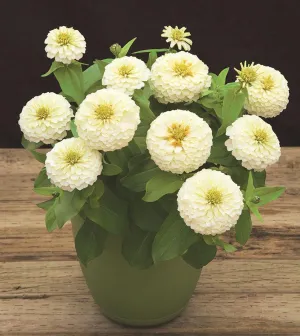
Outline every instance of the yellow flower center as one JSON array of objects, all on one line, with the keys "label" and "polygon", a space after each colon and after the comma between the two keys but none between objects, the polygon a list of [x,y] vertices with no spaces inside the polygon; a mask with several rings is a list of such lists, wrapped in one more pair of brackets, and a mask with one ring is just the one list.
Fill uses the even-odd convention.
[{"label": "yellow flower center", "polygon": [[270,76],[272,75],[267,75],[269,76],[264,77],[261,81],[263,89],[267,91],[272,89],[274,87],[275,83],[272,77]]},{"label": "yellow flower center", "polygon": [[182,142],[189,133],[190,129],[190,127],[188,126],[182,125],[184,124],[173,123],[172,125],[168,127],[168,134],[166,138],[165,139],[171,142],[172,146],[176,147],[180,147],[182,146]]},{"label": "yellow flower center", "polygon": [[113,115],[114,115],[114,111],[112,105],[110,104],[101,104],[96,107],[95,112],[96,118],[105,121],[110,120]]},{"label": "yellow flower center", "polygon": [[258,129],[256,130],[255,130],[253,134],[254,138],[255,141],[259,144],[265,144],[268,140],[268,136],[267,132],[263,129]]},{"label": "yellow flower center", "polygon": [[177,76],[185,77],[189,76],[193,76],[192,67],[192,63],[187,62],[186,60],[182,60],[181,62],[176,62],[173,66],[173,70]]},{"label": "yellow flower center", "polygon": [[174,28],[171,33],[171,38],[176,41],[180,41],[184,38],[184,34],[180,29],[176,28]]},{"label": "yellow flower center", "polygon": [[211,188],[213,189],[208,190],[205,196],[206,201],[210,204],[214,206],[214,205],[218,205],[222,203],[223,197],[222,192],[216,188]]},{"label": "yellow flower center", "polygon": [[64,46],[69,45],[71,42],[72,38],[70,34],[65,32],[60,32],[57,37],[56,40],[56,41],[59,45]]},{"label": "yellow flower center", "polygon": [[254,63],[253,63],[249,65],[248,66],[246,62],[243,65],[241,62],[241,70],[239,70],[235,68],[235,70],[238,74],[237,79],[244,85],[242,86],[250,85],[257,79],[258,75],[257,70],[254,66]]},{"label": "yellow flower center", "polygon": [[69,150],[65,155],[64,159],[67,164],[72,166],[80,162],[82,155],[78,152],[74,150]]},{"label": "yellow flower center", "polygon": [[134,68],[133,66],[129,65],[123,65],[118,69],[119,75],[121,75],[123,77],[128,77],[132,72]]},{"label": "yellow flower center", "polygon": [[44,120],[48,118],[50,114],[50,109],[48,107],[44,106],[43,106],[39,108],[38,109],[36,112],[36,118],[39,120]]}]

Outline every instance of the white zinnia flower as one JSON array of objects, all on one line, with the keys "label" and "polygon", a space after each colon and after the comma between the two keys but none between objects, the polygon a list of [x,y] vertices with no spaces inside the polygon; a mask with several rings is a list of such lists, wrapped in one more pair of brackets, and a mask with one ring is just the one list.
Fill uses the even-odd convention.
[{"label": "white zinnia flower", "polygon": [[91,148],[106,151],[113,151],[125,147],[131,141],[140,122],[139,108],[129,96],[119,90],[107,89],[102,89],[88,95],[80,105],[75,117],[75,120],[79,136],[87,142]]},{"label": "white zinnia flower", "polygon": [[86,49],[86,43],[83,35],[79,31],[72,28],[68,28],[64,26],[62,26],[49,32],[45,41],[46,46],[45,50],[47,53],[47,57],[51,59],[55,57],[55,61],[64,63],[65,64],[70,64],[72,60],[77,60],[81,59]]},{"label": "white zinnia flower", "polygon": [[248,89],[248,99],[246,99],[244,107],[250,114],[254,114],[263,117],[267,118],[274,117],[280,114],[286,108],[289,101],[289,92],[288,83],[284,76],[278,71],[270,67],[259,65],[259,74],[258,78]]},{"label": "white zinnia flower", "polygon": [[101,174],[102,168],[102,155],[96,150],[91,150],[81,138],[69,138],[57,143],[51,151],[47,153],[45,164],[47,174],[53,184],[67,191],[72,191],[75,189],[81,190],[92,184],[97,180],[97,176]]},{"label": "white zinnia flower", "polygon": [[158,166],[161,170],[168,171],[179,174],[191,172],[197,169],[206,162],[210,154],[212,143],[212,131],[206,122],[194,113],[184,110],[173,110],[161,114],[152,122],[147,134],[146,143],[152,159]]},{"label": "white zinnia flower", "polygon": [[192,45],[192,40],[186,37],[188,37],[192,35],[188,32],[186,32],[186,27],[183,27],[179,29],[177,25],[174,29],[170,26],[165,26],[162,34],[160,35],[163,37],[167,37],[167,38],[166,42],[170,42],[170,48],[172,48],[176,45],[177,45],[179,50],[182,48],[187,51],[190,51],[191,47],[189,46]]},{"label": "white zinnia flower", "polygon": [[144,87],[144,83],[148,80],[150,75],[150,71],[147,67],[145,63],[141,60],[135,57],[129,56],[114,59],[110,64],[106,65],[102,81],[102,84],[107,86],[108,88],[119,89],[129,95],[133,94],[135,90]]},{"label": "white zinnia flower", "polygon": [[170,103],[189,102],[197,100],[199,98],[202,91],[210,87],[211,81],[211,76],[208,75],[208,67],[197,56],[186,52],[182,51],[177,53],[171,53],[158,57],[152,67],[150,80],[149,82],[154,94],[158,101],[165,104]]},{"label": "white zinnia flower", "polygon": [[248,95],[245,101],[244,107],[250,114],[254,114],[265,118],[278,116],[286,107],[289,101],[289,92],[288,83],[283,75],[278,71],[270,67],[258,64],[254,65],[254,63],[249,65],[245,62],[243,65],[241,62],[241,70],[234,69],[238,72],[237,80],[241,83],[243,87],[247,87]]},{"label": "white zinnia flower", "polygon": [[62,95],[49,92],[40,95],[33,98],[24,106],[20,115],[19,124],[22,132],[23,132],[26,139],[32,142],[39,142],[41,141],[46,144],[50,144],[65,137],[67,133],[66,131],[70,129],[70,123],[73,112],[69,103]]},{"label": "white zinnia flower", "polygon": [[205,235],[212,235],[221,234],[233,227],[236,223],[243,209],[243,196],[238,185],[233,182],[230,176],[226,175],[222,172],[208,169],[204,169],[189,178],[188,178],[179,190],[177,200],[179,213],[187,225],[197,233]]},{"label": "white zinnia flower", "polygon": [[242,166],[250,170],[253,169],[256,171],[262,171],[268,166],[277,162],[280,156],[280,145],[278,139],[271,126],[259,117],[254,115],[245,115],[242,117],[237,119],[232,125],[227,128],[226,133],[229,137],[225,144],[228,150],[232,152],[233,156],[238,160],[242,160]]}]

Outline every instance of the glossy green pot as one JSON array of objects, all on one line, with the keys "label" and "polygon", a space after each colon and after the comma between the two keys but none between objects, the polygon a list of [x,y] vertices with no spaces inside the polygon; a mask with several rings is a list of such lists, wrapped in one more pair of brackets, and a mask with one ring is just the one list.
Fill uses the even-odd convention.
[{"label": "glossy green pot", "polygon": [[[193,293],[199,278],[201,270],[197,270],[188,265],[180,258],[175,259],[157,264],[145,270],[139,270],[131,267],[123,257],[121,253],[121,246],[122,242],[121,237],[113,235],[109,235],[106,242],[105,248],[101,256],[89,263],[87,267],[81,266],[86,282],[95,301],[99,306],[105,316],[119,323],[131,326],[153,326],[167,322],[178,316],[188,303]],[[73,221],[73,232],[75,236],[81,224],[81,223]]]}]

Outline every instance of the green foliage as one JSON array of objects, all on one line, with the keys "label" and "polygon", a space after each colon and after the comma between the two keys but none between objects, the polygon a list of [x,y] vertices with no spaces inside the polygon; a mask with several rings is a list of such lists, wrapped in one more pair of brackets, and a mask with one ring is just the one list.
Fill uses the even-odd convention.
[{"label": "green foliage", "polygon": [[134,52],[132,53],[134,54],[149,53],[153,52],[158,53],[162,52],[166,52],[170,49],[162,48],[160,49],[150,49],[142,50]]},{"label": "green foliage", "polygon": [[250,213],[248,209],[244,209],[246,210],[243,210],[241,215],[239,218],[237,223],[235,227],[236,239],[236,241],[242,245],[246,244],[250,236],[252,228],[252,224],[251,217]]},{"label": "green foliage", "polygon": [[133,157],[128,163],[130,171],[126,176],[121,179],[122,185],[131,190],[137,192],[145,191],[147,182],[154,176],[159,172],[159,169],[153,161],[148,157],[144,155],[140,155],[142,156]]},{"label": "green foliage", "polygon": [[57,80],[64,95],[71,97],[78,105],[82,102],[85,97],[84,91],[84,84],[82,68],[80,63],[72,63],[59,68],[54,71],[54,74]]},{"label": "green foliage", "polygon": [[204,239],[201,236],[197,239],[199,240],[192,245],[191,245],[187,251],[182,257],[188,264],[197,269],[199,269],[205,266],[215,258],[217,251],[217,249],[215,245],[209,245],[205,243]]},{"label": "green foliage", "polygon": [[191,245],[195,243],[198,239],[198,235],[184,223],[177,210],[173,210],[166,219],[160,228],[156,235],[154,239],[152,251],[152,256],[155,263],[160,261],[169,260],[175,258],[184,254]]},{"label": "green foliage", "polygon": [[227,252],[232,252],[236,251],[236,248],[232,245],[223,241],[218,235],[213,236],[211,235],[204,235],[203,238],[206,244],[212,246],[214,246],[212,245],[218,246],[222,248]]},{"label": "green foliage", "polygon": [[146,187],[146,192],[143,200],[147,202],[152,202],[156,201],[162,197],[167,194],[175,193],[182,186],[183,182],[179,175],[177,175],[159,170],[155,172],[157,173],[147,182]]},{"label": "green foliage", "polygon": [[285,190],[285,187],[280,186],[278,187],[266,187],[256,188],[255,191],[255,197],[259,197],[259,201],[257,204],[257,206],[262,206],[270,202],[275,200],[281,196]]},{"label": "green foliage", "polygon": [[216,164],[218,164],[226,166],[236,166],[239,164],[237,160],[232,156],[231,152],[228,151],[226,145],[225,147],[225,142],[228,138],[224,135],[223,135],[219,137],[215,137],[213,140],[213,145],[211,149],[211,153],[207,161]]},{"label": "green foliage", "polygon": [[51,199],[37,204],[38,207],[42,209],[47,211],[54,203],[55,201],[55,197]]},{"label": "green foliage", "polygon": [[50,68],[45,74],[41,75],[41,77],[46,77],[53,73],[54,72],[58,69],[64,67],[65,65],[63,63],[59,62],[53,61]]},{"label": "green foliage", "polygon": [[122,245],[122,253],[124,257],[130,265],[139,269],[144,269],[150,267],[153,263],[151,252],[152,252],[152,245],[155,233],[151,232],[146,232],[135,226],[131,226],[133,227],[127,233],[124,238]]},{"label": "green foliage", "polygon": [[157,58],[157,52],[153,51],[152,50],[149,54],[147,64],[148,68],[151,69],[152,65],[153,65]]},{"label": "green foliage", "polygon": [[133,98],[138,106],[140,107],[140,113],[141,123],[145,125],[145,124],[148,125],[155,119],[155,116],[150,107],[150,102],[145,93],[143,90],[136,90],[134,93]]},{"label": "green foliage", "polygon": [[103,229],[97,224],[86,218],[84,222],[80,228],[76,235],[75,240],[75,246],[78,257],[81,263],[85,266],[91,261],[102,254],[107,235],[107,232]]},{"label": "green foliage", "polygon": [[165,218],[165,216],[160,208],[159,204],[155,203],[148,203],[136,197],[130,204],[129,212],[130,214],[130,218],[134,225],[139,226],[143,231],[157,232],[161,226]]},{"label": "green foliage", "polygon": [[24,148],[30,152],[34,156],[36,160],[42,163],[45,163],[46,158],[46,154],[35,151],[44,144],[42,142],[36,143],[35,143],[28,141],[23,135],[21,143]]},{"label": "green foliage", "polygon": [[[65,223],[70,220],[74,217],[80,212],[86,201],[89,195],[86,190],[81,191],[75,190],[71,192],[63,191],[61,190],[59,194],[55,199],[52,206],[49,207],[46,214],[46,226],[48,231],[50,232],[57,228],[62,228]],[[86,188],[90,191],[91,189]]]},{"label": "green foliage", "polygon": [[47,187],[51,186],[51,183],[47,175],[45,167],[43,167],[34,182],[34,188]]},{"label": "green foliage", "polygon": [[103,195],[99,200],[97,207],[92,207],[91,204],[87,203],[84,208],[84,212],[89,219],[100,226],[107,231],[114,234],[123,234],[128,224],[127,203],[119,198],[106,186],[105,186]]},{"label": "green foliage", "polygon": [[240,91],[239,89],[239,91],[233,88],[234,89],[230,89],[225,92],[224,98],[221,115],[222,120],[222,124],[220,128],[217,133],[217,136],[221,135],[225,132],[227,127],[233,123],[240,115],[242,111],[243,108],[246,95],[244,90]]},{"label": "green foliage", "polygon": [[73,118],[70,123],[70,126],[73,137],[78,137],[77,127],[75,123],[75,121]]},{"label": "green foliage", "polygon": [[135,42],[136,38],[133,38],[133,39],[126,43],[127,44],[123,47],[122,48],[118,56],[120,58],[126,56],[129,51],[129,50],[134,42]]}]

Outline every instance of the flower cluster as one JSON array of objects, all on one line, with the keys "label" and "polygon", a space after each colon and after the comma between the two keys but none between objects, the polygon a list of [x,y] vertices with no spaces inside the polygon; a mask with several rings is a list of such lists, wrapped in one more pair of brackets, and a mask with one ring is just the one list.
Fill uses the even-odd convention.
[{"label": "flower cluster", "polygon": [[[240,63],[235,83],[226,83],[227,68],[219,76],[209,73],[208,66],[195,55],[189,52],[192,44],[191,35],[185,28],[166,26],[161,36],[166,38],[171,48],[143,50],[138,53],[149,53],[147,64],[139,58],[127,55],[133,39],[122,48],[117,42],[109,48],[116,59],[103,59],[82,72],[82,63],[77,62],[85,52],[86,46],[85,39],[78,30],[64,26],[50,31],[45,41],[47,56],[55,61],[46,75],[55,73],[62,90],[61,94],[47,92],[29,100],[20,113],[19,124],[24,136],[23,144],[41,161],[45,162],[42,178],[36,180],[37,185],[43,180],[41,194],[55,195],[51,202],[51,208],[63,203],[63,195],[71,195],[70,217],[64,216],[65,221],[80,213],[110,232],[123,232],[117,225],[129,214],[133,223],[143,220],[141,213],[145,212],[145,218],[154,210],[140,202],[159,202],[160,216],[165,212],[173,216],[175,225],[183,225],[184,234],[194,234],[198,243],[206,242],[210,245],[228,246],[218,236],[231,229],[241,230],[240,221],[245,217],[250,218],[250,211],[259,216],[260,195],[264,197],[262,204],[266,203],[265,181],[262,181],[265,169],[277,162],[280,156],[280,146],[279,141],[271,126],[260,117],[275,117],[287,107],[289,96],[288,82],[280,72],[270,67],[258,64]],[[146,260],[160,258],[168,253],[155,252],[158,243],[165,240],[154,238],[152,255]],[[44,161],[36,149],[44,144],[54,146],[47,153]],[[58,224],[53,212],[47,218],[50,229]],[[118,219],[115,209],[127,209]],[[165,223],[157,234],[166,235]],[[190,246],[181,246],[177,250],[186,252]],[[102,211],[105,215],[99,221],[96,215]],[[174,243],[181,241],[180,237],[170,237]],[[57,72],[62,68],[66,76],[59,76]],[[276,195],[267,196],[272,199],[279,196],[277,187]],[[102,196],[104,209],[99,210]],[[114,224],[110,231],[110,219]],[[135,218],[138,207],[139,217]],[[108,209],[113,202],[113,210]]]}]

